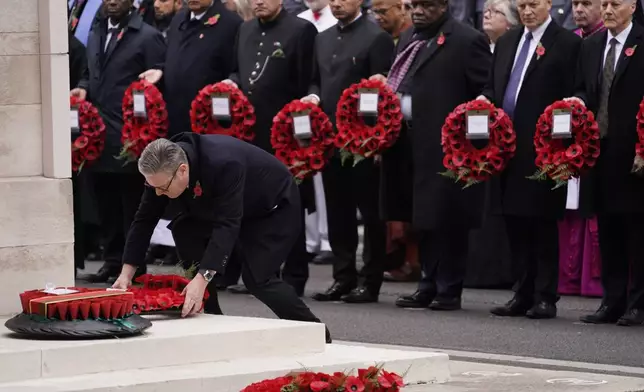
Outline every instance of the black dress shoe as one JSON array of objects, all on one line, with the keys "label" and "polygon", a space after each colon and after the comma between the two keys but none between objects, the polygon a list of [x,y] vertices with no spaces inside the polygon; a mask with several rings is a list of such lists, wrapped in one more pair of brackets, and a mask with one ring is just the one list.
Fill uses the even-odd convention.
[{"label": "black dress shoe", "polygon": [[557,317],[557,309],[555,305],[544,301],[541,301],[535,305],[529,310],[526,313],[526,317],[533,319],[551,319]]},{"label": "black dress shoe", "polygon": [[373,303],[378,302],[378,295],[375,295],[368,290],[367,288],[363,287],[358,287],[347,294],[341,297],[341,300],[347,303]]},{"label": "black dress shoe", "polygon": [[417,290],[416,292],[410,295],[406,296],[402,296],[397,299],[395,303],[396,307],[407,308],[427,308],[433,301],[435,294],[429,293],[423,291]]},{"label": "black dress shoe", "polygon": [[313,263],[317,265],[326,265],[333,264],[334,258],[334,254],[330,251],[320,251],[314,258],[313,256],[312,263]]},{"label": "black dress shoe", "polygon": [[530,308],[531,304],[526,301],[521,300],[514,298],[505,304],[505,305],[498,307],[493,308],[489,311],[493,314],[502,317],[520,317],[525,316],[527,312]]},{"label": "black dress shoe", "polygon": [[87,275],[86,280],[91,283],[107,283],[111,279],[116,279],[119,275],[121,271],[121,265],[114,263],[104,263],[102,267],[101,267],[96,274],[91,274]]},{"label": "black dress shoe", "polygon": [[326,344],[331,344],[332,342],[332,338],[329,330],[328,327],[325,326],[325,334]]},{"label": "black dress shoe", "polygon": [[335,282],[331,287],[324,292],[320,293],[317,293],[312,296],[312,299],[322,302],[336,301],[340,301],[343,296],[350,293],[354,287],[342,284]]},{"label": "black dress shoe", "polygon": [[236,294],[250,294],[249,290],[247,289],[245,285],[241,284],[236,284],[238,285],[233,285],[228,287],[227,290],[228,291],[231,293]]},{"label": "black dress shoe", "polygon": [[640,309],[631,309],[623,316],[617,321],[617,325],[622,326],[635,326],[644,325],[644,310]]},{"label": "black dress shoe", "polygon": [[431,310],[443,311],[447,311],[460,310],[462,307],[461,298],[438,298],[431,302],[429,306]]},{"label": "black dress shoe", "polygon": [[609,323],[612,324],[617,322],[620,318],[623,313],[622,311],[603,305],[601,305],[597,311],[593,314],[585,315],[580,317],[580,321],[585,323],[596,324],[605,324]]}]

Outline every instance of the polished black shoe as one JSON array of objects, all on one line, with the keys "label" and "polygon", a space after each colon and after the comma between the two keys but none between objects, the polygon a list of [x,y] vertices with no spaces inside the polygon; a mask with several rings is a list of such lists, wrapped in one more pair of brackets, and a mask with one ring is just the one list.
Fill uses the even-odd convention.
[{"label": "polished black shoe", "polygon": [[556,305],[544,301],[540,301],[540,302],[534,305],[531,309],[526,312],[526,317],[533,319],[551,319],[557,317],[557,310]]},{"label": "polished black shoe", "polygon": [[313,263],[317,265],[328,265],[333,264],[334,258],[334,254],[330,251],[320,251],[314,258],[313,256],[312,263]]},{"label": "polished black shoe", "polygon": [[397,299],[395,303],[396,307],[407,308],[427,308],[432,302],[435,296],[431,293],[425,292],[418,290],[416,292],[410,295],[406,296],[402,296]]},{"label": "polished black shoe", "polygon": [[349,294],[353,290],[354,286],[349,286],[345,285],[335,282],[331,287],[324,292],[320,293],[317,293],[312,296],[312,299],[322,302],[336,301],[340,301],[344,295]]},{"label": "polished black shoe", "polygon": [[326,344],[331,344],[332,342],[332,338],[329,330],[328,327],[325,326],[325,334]]},{"label": "polished black shoe", "polygon": [[341,297],[341,300],[346,303],[373,303],[378,302],[378,295],[375,295],[368,290],[367,288],[363,287],[358,287],[347,294]]},{"label": "polished black shoe", "polygon": [[620,318],[617,322],[617,325],[622,326],[635,326],[644,325],[644,310],[640,309],[632,309],[627,311],[625,315]]},{"label": "polished black shoe", "polygon": [[236,294],[250,294],[250,291],[248,290],[244,284],[239,284],[237,285],[233,285],[228,287],[227,290],[228,291],[231,293]]},{"label": "polished black shoe", "polygon": [[502,306],[493,308],[489,311],[494,315],[502,317],[520,317],[525,316],[527,312],[530,308],[531,304],[526,301],[522,301],[518,299],[514,298]]},{"label": "polished black shoe", "polygon": [[623,312],[607,306],[601,305],[595,313],[587,315],[581,316],[580,319],[581,322],[592,324],[613,324],[617,322],[623,314]]},{"label": "polished black shoe", "polygon": [[110,264],[105,263],[98,271],[96,274],[90,274],[86,276],[86,280],[91,283],[107,283],[111,279],[116,279],[119,275],[121,271],[121,264],[110,263]]},{"label": "polished black shoe", "polygon": [[445,311],[449,311],[460,310],[462,307],[461,298],[437,298],[433,300],[429,306],[430,310]]}]

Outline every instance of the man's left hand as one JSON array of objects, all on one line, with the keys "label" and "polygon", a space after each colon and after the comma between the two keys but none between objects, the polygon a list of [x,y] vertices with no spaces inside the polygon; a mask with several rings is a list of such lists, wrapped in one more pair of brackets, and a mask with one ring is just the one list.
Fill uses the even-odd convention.
[{"label": "man's left hand", "polygon": [[160,80],[164,73],[160,70],[154,69],[150,69],[140,74],[139,77],[140,79],[144,79],[148,82],[154,84],[155,84]]},{"label": "man's left hand", "polygon": [[198,273],[184,289],[181,295],[185,296],[185,300],[183,305],[181,317],[186,317],[197,313],[201,310],[205,291],[207,286],[207,282],[202,275]]}]

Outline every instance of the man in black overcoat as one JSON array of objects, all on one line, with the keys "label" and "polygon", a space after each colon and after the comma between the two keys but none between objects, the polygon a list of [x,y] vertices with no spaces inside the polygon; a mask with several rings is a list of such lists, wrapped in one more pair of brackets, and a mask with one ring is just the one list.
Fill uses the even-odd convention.
[{"label": "man in black overcoat", "polygon": [[170,129],[169,136],[184,132],[191,131],[190,112],[191,103],[197,96],[199,91],[206,86],[228,78],[234,67],[234,44],[238,29],[243,21],[237,14],[226,9],[224,4],[218,0],[192,0],[174,16],[167,33],[168,47],[164,75],[164,97],[167,103]]},{"label": "man in black overcoat", "polygon": [[[388,83],[401,97],[402,110],[405,121],[399,139],[391,149],[383,154],[382,171],[382,205],[386,219],[411,221],[413,228],[419,231],[419,258],[424,272],[416,293],[398,298],[396,306],[412,308],[430,307],[436,310],[455,310],[461,308],[461,297],[467,260],[469,229],[480,226],[484,196],[484,186],[476,185],[466,190],[452,180],[437,174],[445,171],[441,143],[441,129],[448,114],[461,104],[475,99],[481,92],[487,80],[491,57],[488,43],[483,33],[451,17],[445,0],[414,0],[412,4],[412,19],[415,26],[403,33],[398,44],[396,59],[389,73]],[[409,64],[408,71],[402,74],[403,64]]]},{"label": "man in black overcoat", "polygon": [[106,126],[106,139],[104,151],[98,161],[86,169],[92,172],[102,221],[102,228],[105,232],[105,263],[98,273],[89,277],[90,281],[105,282],[110,278],[118,275],[126,234],[134,215],[143,190],[143,179],[132,164],[123,167],[123,161],[116,159],[122,149],[121,132],[123,126],[122,111],[122,102],[125,91],[131,83],[143,77],[154,84],[161,78],[165,55],[165,43],[161,34],[152,27],[144,23],[139,15],[132,7],[132,0],[103,0],[103,14],[93,26],[89,36],[87,48],[88,71],[72,94],[82,98],[86,98],[96,106]]},{"label": "man in black overcoat", "polygon": [[537,171],[533,141],[537,120],[547,106],[570,95],[574,88],[574,80],[577,57],[582,38],[554,23],[549,13],[551,6],[550,0],[517,0],[517,6],[523,26],[513,28],[500,38],[495,48],[490,79],[480,99],[487,99],[505,111],[513,120],[516,135],[516,154],[501,175],[491,180],[489,190],[490,203],[494,212],[501,213],[505,218],[513,262],[522,263],[523,276],[516,287],[515,297],[503,306],[492,309],[492,313],[499,316],[526,316],[532,318],[556,318],[558,295],[558,276],[559,244],[557,220],[563,217],[566,205],[566,186],[553,190],[555,183],[550,180],[540,181],[527,179]]},{"label": "man in black overcoat", "polygon": [[[266,304],[279,318],[301,321],[320,322],[287,283],[279,279],[279,271],[301,230],[301,209],[298,189],[288,169],[274,156],[252,145],[229,136],[183,133],[170,140],[162,139],[153,142],[145,149],[138,163],[139,169],[146,179],[146,189],[128,235],[122,272],[114,285],[115,288],[128,288],[137,267],[143,263],[148,245],[155,227],[169,204],[182,213],[169,224],[181,259],[198,265],[199,271],[185,290],[185,300],[182,315],[186,316],[199,311],[205,289],[215,276],[224,274],[234,247],[238,246],[243,279],[252,294]],[[210,297],[205,307],[207,313],[221,314],[214,285],[210,285]],[[327,331],[327,342],[331,338]]]},{"label": "man in black overcoat", "polygon": [[596,313],[582,317],[582,321],[590,323],[617,323],[621,325],[639,325],[644,323],[644,265],[641,261],[644,251],[644,227],[641,220],[644,215],[644,176],[630,171],[634,166],[637,122],[636,117],[644,92],[644,80],[641,75],[644,64],[644,53],[639,48],[644,46],[644,28],[631,20],[637,0],[625,0],[617,3],[602,1],[602,15],[607,31],[596,34],[584,41],[580,52],[575,96],[596,114],[601,134],[600,155],[596,166],[587,179],[582,177],[580,198],[581,208],[589,208],[597,213],[602,267],[603,302]]},{"label": "man in black overcoat", "polygon": [[[338,153],[330,161],[322,174],[327,205],[329,241],[335,258],[333,265],[334,284],[327,290],[312,297],[318,301],[373,302],[377,301],[383,278],[386,256],[386,225],[380,218],[378,209],[379,169],[373,158],[366,159],[353,166],[351,162],[343,167]],[[337,25],[320,33],[315,40],[314,80],[309,91],[310,95],[302,99],[319,104],[334,124],[338,100],[345,89],[375,74],[384,73],[389,70],[394,46],[392,37],[364,15],[361,10],[362,0],[331,0],[330,5],[333,14],[338,20]],[[365,265],[362,271],[364,282],[358,286],[358,273],[356,269],[356,252],[358,244],[356,209],[361,211],[365,229]]]}]

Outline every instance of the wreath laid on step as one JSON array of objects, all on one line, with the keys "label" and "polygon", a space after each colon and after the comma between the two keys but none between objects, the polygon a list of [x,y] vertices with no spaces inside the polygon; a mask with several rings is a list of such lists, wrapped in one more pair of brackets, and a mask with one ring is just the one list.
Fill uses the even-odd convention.
[{"label": "wreath laid on step", "polygon": [[[380,81],[372,80],[364,80],[352,85],[344,90],[337,104],[336,117],[337,132],[335,142],[340,151],[343,163],[352,158],[355,165],[365,158],[369,158],[381,153],[392,146],[399,136],[403,117],[400,106],[400,100],[394,91]],[[368,126],[359,112],[361,92],[374,92],[378,94],[377,112],[374,126]]]},{"label": "wreath laid on step", "polygon": [[[132,83],[125,92],[122,102],[123,119],[124,123],[121,136],[121,142],[123,146],[118,159],[124,160],[128,163],[136,161],[140,156],[145,147],[154,140],[166,137],[168,132],[168,113],[166,108],[166,104],[161,93],[155,85],[143,80],[139,80]],[[145,103],[145,112],[139,113],[135,111],[135,105],[134,101],[136,96],[144,98]]]},{"label": "wreath laid on step", "polygon": [[72,155],[72,171],[79,172],[86,166],[99,159],[104,148],[106,134],[105,125],[97,109],[88,101],[82,100],[75,96],[70,96],[70,107],[71,111],[76,113],[76,117],[78,128],[74,129],[76,124],[72,125],[72,137],[75,137],[71,145]]},{"label": "wreath laid on step", "polygon": [[[271,132],[271,143],[277,158],[287,166],[297,181],[303,180],[322,170],[327,163],[332,153],[334,145],[334,136],[332,124],[327,116],[318,106],[311,103],[304,103],[298,100],[294,100],[289,103],[274,117]],[[300,117],[307,117],[310,125],[310,135],[298,135],[294,123]]]},{"label": "wreath laid on step", "polygon": [[[132,287],[127,290],[133,294],[133,304],[132,311],[136,314],[141,314],[152,313],[160,311],[180,311],[183,306],[185,299],[182,293],[186,286],[190,283],[190,279],[184,276],[176,275],[160,275],[144,274],[135,279],[135,282],[142,284],[142,287]],[[202,310],[206,300],[210,297],[207,289],[204,293],[202,305],[200,311]]]},{"label": "wreath laid on step", "polygon": [[[594,167],[600,154],[600,130],[592,112],[578,102],[561,100],[554,103],[546,108],[543,114],[539,117],[534,136],[534,145],[536,153],[535,165],[537,166],[537,173],[527,178],[542,181],[550,177],[555,183],[554,189],[566,185],[569,179],[573,177],[578,177],[585,172]],[[553,124],[555,111],[563,111],[570,112],[570,127],[571,139],[553,138]]]},{"label": "wreath laid on step", "polygon": [[[504,111],[485,101],[475,100],[457,106],[447,117],[441,131],[441,143],[444,154],[443,163],[447,171],[440,174],[463,184],[465,188],[487,180],[503,171],[510,159],[514,156],[516,149],[516,137],[511,119]],[[488,127],[489,133],[487,144],[481,149],[476,148],[470,139],[466,136],[468,120],[468,114],[483,113],[488,116]]]},{"label": "wreath laid on step", "polygon": [[[205,87],[201,90],[191,104],[190,114],[192,131],[201,134],[220,134],[229,135],[245,141],[250,141],[254,140],[255,135],[252,129],[255,123],[256,119],[254,108],[246,96],[237,88],[227,83],[219,82]],[[231,124],[229,128],[223,127],[213,114],[213,98],[216,97],[228,98]]]},{"label": "wreath laid on step", "polygon": [[357,377],[340,371],[332,374],[309,372],[292,373],[286,376],[273,379],[264,380],[260,382],[252,384],[243,389],[242,392],[347,392],[351,391],[372,392],[393,392],[400,391],[404,384],[403,378],[395,373],[387,371],[377,366],[373,366],[366,369],[359,369]]}]

